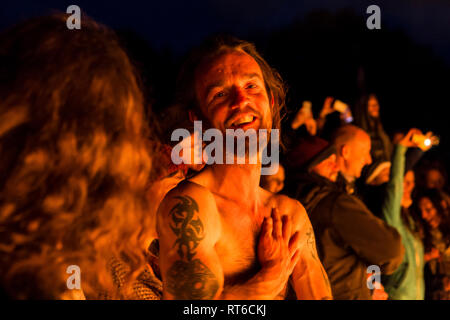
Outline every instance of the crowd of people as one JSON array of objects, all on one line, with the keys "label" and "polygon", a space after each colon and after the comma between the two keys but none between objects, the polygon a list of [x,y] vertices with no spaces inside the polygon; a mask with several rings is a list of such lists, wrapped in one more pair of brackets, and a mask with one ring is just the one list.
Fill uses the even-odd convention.
[{"label": "crowd of people", "polygon": [[[318,118],[314,118],[309,101],[304,103],[287,129],[282,126],[286,105],[286,86],[282,78],[258,52],[252,43],[225,35],[210,37],[190,53],[180,70],[173,105],[167,107],[166,117],[151,111],[137,70],[113,31],[83,15],[80,30],[68,30],[65,14],[56,14],[24,21],[0,34],[0,264],[0,288],[3,297],[13,299],[320,299],[413,300],[450,298],[450,199],[444,166],[419,159],[438,141],[436,137],[413,128],[392,138],[383,129],[377,95],[366,94],[352,107],[332,97],[326,98]],[[256,163],[173,163],[173,146],[156,133],[185,128],[193,134],[193,121],[202,121],[204,130],[214,128],[225,134],[229,129],[245,131],[283,129],[281,162],[275,175],[261,175],[261,159]],[[69,285],[72,278],[68,270],[74,266],[81,270],[80,286]],[[172,114],[174,121],[161,121]]]}]

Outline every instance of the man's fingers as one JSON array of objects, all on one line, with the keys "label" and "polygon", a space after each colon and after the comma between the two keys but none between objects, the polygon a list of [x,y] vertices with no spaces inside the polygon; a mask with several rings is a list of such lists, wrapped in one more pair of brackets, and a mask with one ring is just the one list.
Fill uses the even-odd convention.
[{"label": "man's fingers", "polygon": [[409,137],[408,140],[411,141],[413,135],[415,134],[422,135],[422,133],[419,129],[415,128],[412,128],[412,130],[411,128],[407,134],[407,137]]},{"label": "man's fingers", "polygon": [[265,217],[262,225],[261,238],[269,238],[272,236],[273,222],[271,217]]},{"label": "man's fingers", "polygon": [[289,242],[290,237],[292,229],[292,225],[290,217],[286,215],[285,214],[282,218],[282,224],[283,222],[282,228],[283,238],[286,244],[290,243]]},{"label": "man's fingers", "polygon": [[279,209],[273,208],[272,212],[273,222],[273,237],[276,239],[278,239],[282,238],[282,223],[280,214],[278,210]]},{"label": "man's fingers", "polygon": [[289,252],[293,252],[299,247],[300,241],[300,236],[298,231],[290,238],[289,243]]}]

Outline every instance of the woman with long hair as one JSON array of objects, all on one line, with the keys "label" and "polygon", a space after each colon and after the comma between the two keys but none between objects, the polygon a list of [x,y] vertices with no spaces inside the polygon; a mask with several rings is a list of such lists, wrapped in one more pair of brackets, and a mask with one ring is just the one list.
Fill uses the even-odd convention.
[{"label": "woman with long hair", "polygon": [[[0,284],[7,296],[15,299],[106,298],[152,298],[151,293],[138,284],[151,283],[153,273],[146,266],[146,252],[152,238],[153,208],[146,195],[152,168],[152,153],[148,138],[150,133],[144,111],[143,95],[134,68],[112,31],[83,16],[80,30],[69,30],[66,25],[67,14],[57,14],[26,21],[4,32],[0,37]],[[77,266],[81,272],[81,290],[71,290],[66,281],[71,275],[67,273],[69,266]]]},{"label": "woman with long hair", "polygon": [[355,124],[367,132],[371,138],[371,154],[374,164],[377,160],[382,161],[390,161],[393,150],[393,146],[383,127],[380,116],[380,108],[377,96],[373,93],[368,95],[363,95],[356,104],[354,112],[355,120]]},{"label": "woman with long hair", "polygon": [[443,205],[445,201],[437,189],[425,189],[418,192],[414,199],[411,209],[412,212],[421,227],[425,251],[425,260],[426,264],[425,271],[426,295],[426,299],[443,300],[450,300],[450,222],[448,213]]}]

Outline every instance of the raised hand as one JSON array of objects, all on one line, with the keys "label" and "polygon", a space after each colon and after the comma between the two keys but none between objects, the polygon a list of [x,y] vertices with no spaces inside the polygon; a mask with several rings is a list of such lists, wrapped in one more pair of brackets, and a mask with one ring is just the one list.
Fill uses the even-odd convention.
[{"label": "raised hand", "polygon": [[314,118],[310,118],[305,121],[305,125],[308,132],[311,136],[315,136],[317,132],[317,123],[315,119]]},{"label": "raised hand", "polygon": [[329,114],[335,111],[332,107],[332,103],[334,99],[333,97],[327,97],[324,102],[322,109],[320,113],[320,118],[324,118]]},{"label": "raised hand", "polygon": [[300,257],[299,249],[300,241],[299,232],[295,232],[292,236],[292,224],[291,219],[287,216],[281,216],[277,209],[273,209],[271,216],[264,219],[262,226],[257,249],[258,258],[262,268],[258,273],[242,285],[230,286],[225,288],[220,299],[243,299],[260,300],[258,299],[271,300],[276,299],[283,295],[283,290],[285,289],[291,274]]},{"label": "raised hand", "polygon": [[425,152],[429,150],[433,145],[439,144],[439,139],[430,132],[424,135],[420,130],[413,128],[404,136],[404,138],[399,141],[399,144],[403,145],[406,147],[417,147],[421,149]]},{"label": "raised hand", "polygon": [[274,208],[270,217],[265,218],[262,226],[261,233],[258,245],[258,258],[262,267],[261,274],[270,286],[277,292],[281,291],[286,284],[292,272],[300,257],[299,249],[300,239],[298,231],[292,234],[292,223],[289,216],[281,216],[278,209]]},{"label": "raised hand", "polygon": [[411,147],[419,147],[413,140],[413,136],[416,135],[422,135],[422,133],[419,129],[413,128],[408,131],[408,132],[399,142],[399,144],[404,146],[408,148]]}]

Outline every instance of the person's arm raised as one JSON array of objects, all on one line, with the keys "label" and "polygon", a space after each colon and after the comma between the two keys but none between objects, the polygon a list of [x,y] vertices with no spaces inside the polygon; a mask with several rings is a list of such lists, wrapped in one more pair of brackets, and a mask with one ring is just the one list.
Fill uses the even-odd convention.
[{"label": "person's arm raised", "polygon": [[415,134],[422,135],[420,130],[413,128],[396,144],[392,158],[392,164],[390,174],[390,178],[386,186],[386,193],[382,205],[382,212],[384,220],[390,225],[394,227],[398,230],[405,228],[405,227],[401,218],[401,207],[403,192],[403,186],[405,170],[405,155],[408,148],[413,147],[420,147],[417,143],[413,141],[413,137]]}]

